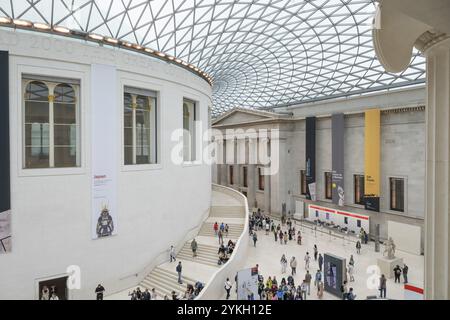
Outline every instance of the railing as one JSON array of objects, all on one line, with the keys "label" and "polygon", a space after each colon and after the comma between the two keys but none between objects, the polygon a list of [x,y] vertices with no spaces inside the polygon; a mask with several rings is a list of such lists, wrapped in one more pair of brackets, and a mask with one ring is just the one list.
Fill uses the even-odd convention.
[{"label": "railing", "polygon": [[226,193],[242,201],[242,205],[245,209],[244,222],[244,229],[242,234],[238,240],[235,248],[228,262],[217,271],[214,274],[200,294],[197,298],[199,300],[219,300],[225,295],[224,284],[227,278],[228,278],[232,281],[237,273],[243,266],[246,259],[249,246],[249,238],[248,234],[249,226],[249,212],[247,199],[245,196],[234,189],[213,184],[213,190]]}]

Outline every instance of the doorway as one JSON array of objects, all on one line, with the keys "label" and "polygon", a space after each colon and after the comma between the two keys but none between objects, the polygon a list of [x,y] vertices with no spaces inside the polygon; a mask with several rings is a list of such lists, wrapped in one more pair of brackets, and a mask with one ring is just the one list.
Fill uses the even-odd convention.
[{"label": "doorway", "polygon": [[68,300],[68,291],[67,284],[68,276],[64,277],[58,278],[42,281],[39,282],[39,300],[49,300],[52,296],[53,292],[57,296],[59,300]]}]

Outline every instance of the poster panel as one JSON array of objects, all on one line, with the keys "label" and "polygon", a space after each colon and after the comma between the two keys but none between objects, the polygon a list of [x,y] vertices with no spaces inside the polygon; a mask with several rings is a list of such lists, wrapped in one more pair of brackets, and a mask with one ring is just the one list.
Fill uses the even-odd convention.
[{"label": "poster panel", "polygon": [[332,115],[332,183],[332,199],[333,203],[339,206],[344,206],[345,199],[344,178],[344,134],[345,126],[344,113]]},{"label": "poster panel", "polygon": [[364,199],[365,205],[365,209],[368,210],[378,212],[380,211],[380,137],[380,120],[380,109],[374,109],[365,112],[365,195]]},{"label": "poster panel", "polygon": [[93,65],[91,75],[92,91],[92,171],[92,238],[97,239],[109,237],[117,234],[117,184],[118,156],[120,153],[117,146],[117,128],[119,127],[117,106],[115,94],[111,94],[111,90],[117,88],[115,67],[103,65]]},{"label": "poster panel", "polygon": [[258,269],[256,268],[252,268],[239,271],[237,275],[237,296],[238,300],[250,300],[250,296],[254,296],[254,300],[259,300],[258,289]]},{"label": "poster panel", "polygon": [[315,201],[316,197],[316,186],[315,188],[316,180],[316,168],[315,164],[316,160],[316,117],[307,117],[306,120],[306,176],[307,190],[306,199]]},{"label": "poster panel", "polygon": [[11,197],[10,174],[10,143],[9,120],[9,53],[4,51],[0,51],[0,70],[3,70],[0,74],[0,254],[9,253],[12,249],[11,215]]}]

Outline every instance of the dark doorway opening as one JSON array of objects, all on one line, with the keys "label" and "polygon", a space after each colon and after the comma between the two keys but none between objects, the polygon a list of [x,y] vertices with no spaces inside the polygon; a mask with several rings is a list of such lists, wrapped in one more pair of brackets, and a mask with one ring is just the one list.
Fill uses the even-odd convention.
[{"label": "dark doorway opening", "polygon": [[49,280],[41,281],[39,283],[39,300],[51,300],[53,292],[58,299],[59,300],[68,300],[68,294],[67,283],[68,277],[60,277],[62,278],[57,278]]}]

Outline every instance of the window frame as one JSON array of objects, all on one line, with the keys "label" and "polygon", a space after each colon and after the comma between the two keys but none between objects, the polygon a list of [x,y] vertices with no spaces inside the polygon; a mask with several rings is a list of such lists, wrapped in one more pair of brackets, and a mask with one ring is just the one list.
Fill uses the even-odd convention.
[{"label": "window frame", "polygon": [[[156,82],[149,81],[148,77],[132,74],[132,75],[127,72],[122,72],[118,73],[119,79],[117,89],[119,120],[118,126],[120,129],[119,137],[121,145],[119,152],[120,152],[121,156],[119,164],[122,172],[133,172],[161,170],[164,168],[163,158],[162,156],[166,147],[162,142],[165,141],[164,136],[164,127],[163,116],[164,110],[162,107],[165,102],[165,88]],[[126,87],[139,91],[146,92],[152,92],[156,93],[156,115],[155,119],[156,125],[156,164],[125,165],[125,160],[124,145],[125,141],[124,130],[124,107],[123,102]],[[129,77],[133,75],[133,79]]]},{"label": "window frame", "polygon": [[[192,165],[199,164],[200,160],[199,159],[199,152],[202,146],[199,142],[199,137],[200,133],[198,132],[197,123],[201,120],[200,113],[200,102],[196,99],[194,99],[188,96],[183,96],[182,100],[181,113],[182,123],[181,127],[183,131],[183,165],[187,166]],[[191,146],[189,161],[185,157],[185,146],[184,125],[185,117],[184,110],[184,106],[185,102],[193,103],[193,111],[194,115],[191,123],[193,132],[190,142]]]},{"label": "window frame", "polygon": [[306,173],[306,169],[301,169],[300,172],[300,195],[305,196],[307,195],[307,188]]},{"label": "window frame", "polygon": [[[356,173],[357,174],[353,174],[353,201],[354,205],[360,206],[364,206],[365,204],[365,176],[364,174]],[[361,197],[361,202],[357,202],[356,195],[357,197],[356,186],[356,177],[361,177],[363,178],[362,189],[363,191]]]},{"label": "window frame", "polygon": [[265,191],[266,186],[265,185],[265,176],[261,173],[263,173],[263,169],[262,167],[258,167],[257,169],[258,177],[258,191],[262,191],[261,192]]},{"label": "window frame", "polygon": [[[160,111],[159,92],[155,90],[139,88],[128,85],[122,87],[121,111],[122,129],[122,166],[127,167],[140,167],[147,168],[157,166],[160,164],[159,139],[159,135],[160,119],[159,115]],[[132,146],[133,150],[132,154],[133,160],[131,164],[126,164],[125,147],[125,94],[129,94],[132,96],[150,98],[154,98],[154,111],[150,110],[150,120],[149,118],[150,126],[150,163],[138,163],[137,158],[138,156],[136,150],[138,147],[136,133],[137,127],[135,127],[136,121],[132,124]],[[132,119],[136,120],[134,114]],[[132,112],[136,112],[134,108]]]},{"label": "window frame", "polygon": [[[332,172],[330,171],[325,171],[324,174],[324,198],[327,200],[332,200],[333,189],[332,182]],[[329,195],[328,193],[329,190]]]},{"label": "window frame", "polygon": [[[407,178],[402,176],[388,176],[387,179],[389,193],[388,202],[387,208],[389,208],[389,211],[394,212],[400,214],[405,214],[407,211]],[[402,180],[403,182],[403,210],[401,210],[393,208],[392,203],[392,183],[391,185],[392,179],[398,180]]]},{"label": "window frame", "polygon": [[[83,131],[82,122],[82,114],[81,110],[83,106],[83,102],[81,97],[82,83],[78,77],[66,77],[43,75],[26,72],[20,72],[18,81],[20,82],[19,90],[20,98],[20,111],[21,115],[20,120],[21,135],[20,140],[21,159],[20,170],[23,175],[39,175],[45,172],[50,175],[53,175],[53,172],[63,172],[66,174],[73,173],[78,174],[80,169],[82,169],[84,161],[82,159],[83,152],[82,147]],[[48,125],[49,127],[48,166],[44,167],[27,167],[26,162],[27,149],[26,140],[26,92],[28,85],[35,82],[46,85],[48,93]],[[55,149],[62,146],[56,145],[55,138],[55,125],[64,125],[55,123],[55,104],[59,104],[55,99],[55,89],[62,85],[68,85],[73,89],[75,96],[75,125],[77,129],[76,134],[76,157],[74,166],[55,166]]]}]

